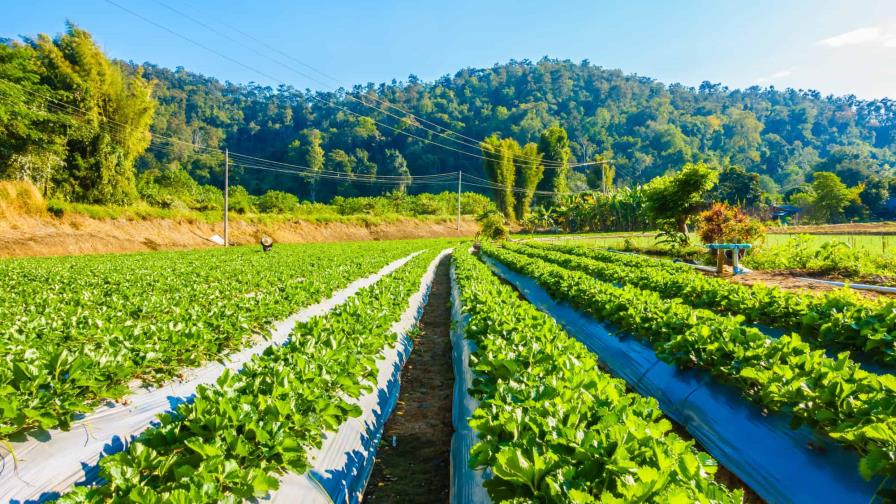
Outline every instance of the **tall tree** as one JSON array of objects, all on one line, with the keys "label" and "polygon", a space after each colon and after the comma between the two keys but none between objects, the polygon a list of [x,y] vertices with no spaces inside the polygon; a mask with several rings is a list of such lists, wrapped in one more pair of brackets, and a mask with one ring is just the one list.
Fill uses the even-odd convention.
[{"label": "tall tree", "polygon": [[5,42],[0,50],[0,78],[13,81],[15,85],[3,84],[4,103],[0,107],[0,175],[31,180],[47,193],[51,192],[71,200],[98,203],[128,203],[137,197],[134,165],[136,159],[150,143],[149,128],[155,104],[151,96],[151,86],[141,77],[139,68],[126,74],[121,64],[108,59],[86,31],[69,23],[66,33],[54,38],[42,34],[21,44]]},{"label": "tall tree", "polygon": [[600,182],[601,192],[607,195],[614,186],[614,180],[616,172],[615,166],[611,163],[609,159],[601,155],[596,155],[593,160],[598,163],[598,167],[601,173]]},{"label": "tall tree", "polygon": [[519,149],[519,145],[512,139],[501,140],[497,135],[492,135],[479,144],[484,158],[484,169],[490,180],[497,186],[494,190],[496,205],[508,220],[515,220],[515,196],[514,192],[515,174],[514,155]]},{"label": "tall tree", "polygon": [[300,143],[300,149],[296,150],[294,155],[299,162],[304,165],[309,173],[302,178],[307,182],[310,199],[315,202],[317,198],[317,192],[320,180],[320,174],[324,168],[325,160],[325,153],[322,147],[322,141],[320,132],[315,129],[302,131],[302,140]]},{"label": "tall tree", "polygon": [[749,173],[740,166],[732,165],[726,167],[720,171],[718,178],[718,183],[713,192],[716,200],[727,203],[730,205],[738,205],[750,207],[755,206],[761,200],[762,194],[759,175],[754,173]]},{"label": "tall tree", "polygon": [[355,196],[356,188],[353,183],[356,179],[354,169],[355,162],[354,158],[341,149],[333,149],[327,155],[327,159],[326,166],[329,171],[338,172],[339,176],[338,183],[336,187],[336,193],[340,196],[346,197]]},{"label": "tall tree", "polygon": [[568,192],[567,181],[568,163],[570,155],[569,141],[566,130],[559,126],[553,126],[542,133],[537,150],[542,154],[546,169],[545,175],[538,186],[538,190],[551,191],[560,194]]},{"label": "tall tree", "polygon": [[520,149],[516,148],[517,152],[514,158],[514,162],[516,170],[515,178],[521,191],[516,195],[517,201],[516,215],[518,219],[524,220],[528,215],[537,186],[544,174],[544,167],[541,160],[542,156],[538,151],[538,146],[534,143],[530,142]]},{"label": "tall tree", "polygon": [[66,33],[53,39],[41,34],[32,43],[43,69],[42,82],[66,95],[65,103],[79,110],[74,129],[67,135],[65,170],[58,173],[55,182],[56,189],[69,199],[97,203],[127,203],[136,198],[134,161],[150,144],[149,126],[152,119],[155,103],[151,96],[151,85],[144,80],[139,73],[129,76],[124,73],[119,63],[113,63],[106,57],[87,32],[70,23]]},{"label": "tall tree", "polygon": [[401,177],[395,188],[398,193],[405,193],[409,184],[411,183],[412,179],[406,160],[398,150],[388,148],[385,152],[386,159],[385,164],[385,174],[390,176]]},{"label": "tall tree", "polygon": [[[377,164],[370,160],[368,152],[360,148],[355,149],[353,157],[355,161],[354,166],[354,173],[357,179],[367,182],[373,182],[377,180],[377,176],[378,168]],[[356,192],[365,195],[374,195],[378,194],[377,187],[371,183],[365,184],[356,188]]]},{"label": "tall tree", "polygon": [[27,180],[35,184],[46,196],[52,187],[52,181],[58,176],[57,172],[64,167],[66,154],[66,131],[71,123],[70,116],[36,99],[34,93],[60,100],[66,98],[61,93],[40,83],[41,68],[32,46],[9,42],[9,44],[0,43],[0,96],[4,97],[0,105],[0,178]]},{"label": "tall tree", "polygon": [[876,218],[883,218],[889,215],[887,206],[887,202],[889,198],[890,187],[890,180],[882,177],[872,176],[864,183],[864,188],[859,195],[862,202]]},{"label": "tall tree", "polygon": [[859,200],[859,195],[865,187],[861,184],[853,188],[848,188],[835,173],[827,172],[815,172],[813,176],[813,181],[811,185],[811,192],[814,196],[811,202],[810,214],[817,222],[842,222],[844,211],[850,204]]}]

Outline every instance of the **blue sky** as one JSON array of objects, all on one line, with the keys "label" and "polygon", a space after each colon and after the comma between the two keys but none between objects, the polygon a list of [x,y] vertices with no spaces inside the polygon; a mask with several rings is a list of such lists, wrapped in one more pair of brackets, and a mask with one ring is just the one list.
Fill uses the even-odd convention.
[{"label": "blue sky", "polygon": [[159,0],[221,31],[228,31],[233,40],[223,38],[153,0],[113,0],[141,15],[230,56],[235,62],[216,56],[102,0],[6,2],[0,24],[0,37],[62,32],[66,18],[89,30],[110,56],[141,62],[148,61],[172,68],[178,66],[235,82],[288,83],[300,88],[331,89],[334,83],[318,76],[318,83],[289,69],[308,70],[225,27],[232,26],[347,84],[402,80],[412,73],[427,81],[467,66],[480,67],[513,59],[536,59],[547,56],[592,63],[670,82],[698,85],[703,79],[739,88],[756,84],[817,89],[824,93],[896,98],[896,0],[818,0],[570,1],[512,0],[402,1],[313,1]]}]

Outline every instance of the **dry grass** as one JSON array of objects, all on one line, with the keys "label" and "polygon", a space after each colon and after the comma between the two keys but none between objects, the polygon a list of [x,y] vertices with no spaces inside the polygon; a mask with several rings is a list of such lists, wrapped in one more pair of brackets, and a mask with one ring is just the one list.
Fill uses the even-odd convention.
[{"label": "dry grass", "polygon": [[0,218],[8,219],[12,219],[19,216],[42,216],[47,214],[45,201],[36,187],[27,181],[22,181],[0,180]]},{"label": "dry grass", "polygon": [[[216,246],[209,238],[216,234],[224,235],[220,214],[194,212],[178,213],[141,204],[124,207],[114,207],[50,202],[59,212],[49,212],[47,203],[36,188],[28,182],[0,181],[0,257],[60,255],[199,248]],[[478,225],[471,219],[464,219],[461,230],[456,230],[454,217],[428,216],[417,218],[397,216],[339,215],[321,218],[308,218],[286,215],[231,215],[230,239],[233,244],[256,244],[263,235],[271,236],[278,243],[293,243],[461,236],[470,237],[478,231]]]}]

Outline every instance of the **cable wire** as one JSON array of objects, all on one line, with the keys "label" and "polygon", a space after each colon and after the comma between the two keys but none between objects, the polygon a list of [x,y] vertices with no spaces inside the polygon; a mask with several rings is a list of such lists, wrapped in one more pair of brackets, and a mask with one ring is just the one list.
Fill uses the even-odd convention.
[{"label": "cable wire", "polygon": [[[192,39],[180,33],[119,4],[112,0],[104,0],[108,3],[140,19],[220,57],[283,85],[288,85],[288,83],[265,72],[255,68]],[[468,152],[421,137],[381,122],[369,116],[354,111],[313,94],[307,94],[308,97],[358,117],[365,117],[371,120],[376,124],[418,140],[463,154],[485,160],[496,160],[488,157]],[[544,168],[563,169],[563,164],[552,165],[555,161],[543,160]],[[589,163],[577,164],[576,166],[595,164]],[[194,21],[203,26],[208,27],[203,23]]]}]

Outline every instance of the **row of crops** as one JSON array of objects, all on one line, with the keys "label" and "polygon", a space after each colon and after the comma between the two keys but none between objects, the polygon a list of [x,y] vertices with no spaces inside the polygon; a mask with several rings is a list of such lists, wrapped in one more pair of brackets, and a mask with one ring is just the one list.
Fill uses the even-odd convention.
[{"label": "row of crops", "polygon": [[[870,372],[851,359],[848,351],[834,353],[829,350],[849,349],[885,364],[892,364],[893,304],[877,303],[842,294],[819,296],[789,293],[774,288],[742,286],[703,276],[674,263],[577,247],[510,244],[501,247],[485,244],[482,252],[513,270],[533,279],[555,299],[561,300],[621,333],[646,341],[661,359],[682,368],[702,370],[718,381],[735,387],[742,396],[767,412],[777,412],[791,417],[791,427],[809,426],[824,440],[852,449],[861,457],[855,468],[865,479],[889,480],[896,469],[896,379],[883,367]],[[800,331],[774,337],[747,322],[761,322],[774,328]]]},{"label": "row of crops", "polygon": [[520,299],[515,291],[498,280],[485,265],[468,253],[455,253],[456,275],[464,311],[470,315],[465,334],[478,345],[472,359],[476,379],[474,393],[482,402],[470,421],[480,440],[473,448],[472,464],[491,468],[493,476],[485,484],[493,501],[520,499],[514,502],[669,502],[678,503],[707,502],[741,502],[742,493],[724,488],[712,480],[717,466],[712,458],[675,434],[654,400],[626,391],[626,383],[599,370],[596,357],[578,341],[570,337],[547,315]]},{"label": "row of crops", "polygon": [[396,336],[390,329],[407,307],[408,298],[418,289],[421,277],[438,251],[432,249],[416,257],[399,270],[358,293],[326,315],[296,325],[289,344],[273,347],[247,364],[239,373],[225,373],[214,386],[200,388],[194,400],[161,417],[161,426],[148,430],[125,450],[102,460],[100,476],[106,483],[93,487],[83,487],[64,496],[62,502],[83,502],[135,500],[141,502],[222,502],[265,497],[280,486],[278,476],[286,472],[301,474],[309,470],[308,451],[321,445],[324,433],[334,431],[350,417],[360,415],[359,407],[351,401],[376,384],[376,361],[383,349],[395,343]]},{"label": "row of crops", "polygon": [[134,380],[155,385],[180,374],[184,368],[193,367],[240,348],[266,333],[271,323],[325,297],[352,280],[372,273],[387,263],[420,248],[415,242],[396,242],[390,245],[374,247],[368,244],[280,246],[277,254],[266,255],[246,248],[178,253],[161,253],[25,259],[0,261],[0,345],[4,350],[0,363],[0,438],[7,438],[32,428],[68,427],[75,414],[91,411],[100,401],[120,398],[131,390]]},{"label": "row of crops", "polygon": [[[452,465],[452,480],[484,474],[484,493],[454,492],[454,502],[743,502],[745,496],[716,459],[751,486],[755,474],[739,474],[725,457],[741,449],[727,438],[715,443],[682,419],[693,414],[700,425],[721,411],[673,411],[668,398],[645,386],[654,364],[633,376],[621,371],[586,338],[581,328],[599,327],[603,338],[637,341],[668,366],[704,377],[694,383],[720,383],[736,393],[723,399],[762,412],[749,421],[771,430],[774,418],[786,417],[792,429],[811,430],[813,442],[839,447],[828,452],[804,445],[813,476],[840,469],[873,482],[850,495],[886,495],[896,466],[896,379],[888,371],[893,364],[893,305],[841,294],[810,296],[767,287],[734,285],[668,262],[571,246],[484,243],[477,254],[452,241],[412,241],[282,247],[268,255],[250,249],[0,261],[0,271],[15,281],[0,302],[0,338],[11,350],[4,358],[0,386],[5,455],[0,473],[0,498],[98,502],[236,502],[261,499],[277,502],[358,502],[385,422],[394,404],[410,326],[419,314],[441,250],[453,245],[454,325],[472,354],[454,369],[472,369],[473,386],[454,395],[475,398],[475,412],[460,421],[476,435],[465,465]],[[92,428],[80,415],[103,422],[103,400],[121,399],[115,410],[138,413],[141,385],[152,384],[163,391],[185,380],[188,370],[258,345],[276,325],[320,300],[329,306],[288,325],[288,336],[173,401],[153,425],[130,426],[125,438]],[[77,453],[28,452],[31,447],[60,447],[71,424],[102,443],[92,459]],[[581,318],[576,326],[536,301],[519,279],[525,279]],[[769,501],[809,501],[803,496],[778,494],[759,484],[752,488]],[[75,462],[76,478],[51,482],[63,459]],[[849,466],[835,464],[840,451],[852,454]],[[39,484],[28,479],[42,470],[45,474]]]},{"label": "row of crops", "polygon": [[621,254],[595,248],[532,243],[525,246],[509,245],[509,250],[525,253],[567,268],[587,273],[604,282],[618,282],[659,293],[664,297],[684,299],[691,306],[744,317],[747,322],[766,325],[793,331],[830,349],[857,352],[866,358],[891,367],[896,362],[896,301],[874,302],[845,290],[825,296],[807,296],[799,293],[761,285],[748,286],[731,282],[725,279],[697,274],[686,265],[635,255]]}]

